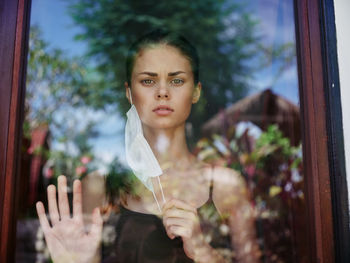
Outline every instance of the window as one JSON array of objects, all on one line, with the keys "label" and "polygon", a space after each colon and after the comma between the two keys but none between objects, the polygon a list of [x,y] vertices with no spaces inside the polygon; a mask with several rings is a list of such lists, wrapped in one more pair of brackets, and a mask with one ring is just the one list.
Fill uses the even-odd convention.
[{"label": "window", "polygon": [[[307,103],[312,99],[322,101],[322,93],[315,99],[308,94],[315,94],[314,90],[304,87],[315,87],[305,75],[309,69],[304,66],[308,63],[299,60],[299,79],[302,100],[301,107],[304,109],[302,127],[304,142],[304,160],[309,160],[310,166],[306,165],[301,169],[301,148],[297,148],[301,135],[291,130],[300,131],[300,117],[298,101],[295,47],[295,41],[290,33],[294,28],[290,28],[290,19],[293,19],[292,4],[287,1],[270,1],[266,3],[256,3],[243,5],[246,11],[242,13],[231,13],[224,19],[220,20],[225,30],[219,35],[218,41],[213,47],[212,42],[199,41],[200,50],[201,64],[200,73],[206,81],[202,82],[203,92],[205,100],[194,106],[190,120],[186,126],[186,130],[191,149],[201,158],[209,158],[218,165],[231,167],[237,170],[242,174],[251,193],[256,213],[257,237],[264,259],[269,260],[293,260],[285,262],[299,262],[303,259],[307,262],[310,258],[308,247],[312,247],[316,244],[303,236],[307,231],[301,231],[306,219],[305,202],[309,204],[308,212],[312,222],[318,222],[319,212],[322,218],[330,219],[331,215],[329,197],[318,193],[312,183],[318,180],[328,182],[328,160],[326,155],[316,155],[315,150],[311,150],[310,142],[317,138],[309,136],[315,127],[312,120],[306,123],[305,119],[314,116]],[[78,175],[86,175],[85,180],[92,180],[92,185],[96,187],[97,183],[101,183],[101,176],[96,176],[96,170],[115,169],[118,176],[123,170],[121,165],[114,163],[108,167],[96,167],[93,156],[81,154],[79,147],[86,150],[94,148],[87,144],[89,136],[94,132],[93,125],[88,123],[77,136],[73,132],[79,131],[78,125],[66,122],[67,126],[71,125],[74,129],[66,134],[77,140],[75,145],[71,142],[64,141],[72,149],[62,151],[56,161],[52,161],[52,154],[49,155],[48,161],[43,162],[44,152],[55,150],[60,152],[57,130],[50,130],[51,122],[48,126],[42,125],[36,130],[29,131],[31,141],[26,151],[28,155],[33,155],[31,161],[31,167],[36,167],[39,176],[35,180],[31,179],[32,184],[24,183],[29,177],[24,175],[20,185],[31,191],[28,202],[37,200],[44,189],[45,180],[50,181],[51,176],[63,169],[67,174]],[[86,95],[85,101],[78,97],[70,96],[75,104],[62,107],[70,116],[87,121],[91,116],[95,118],[97,114],[92,110],[110,104],[108,110],[112,109],[113,101],[107,100],[113,97],[123,99],[125,93],[103,90],[105,82],[112,83],[115,73],[108,68],[109,64],[103,62],[118,58],[118,52],[108,48],[108,37],[99,43],[107,45],[103,50],[112,53],[107,56],[99,56],[97,60],[90,62],[68,61],[71,57],[52,52],[51,54],[67,60],[68,69],[67,73],[73,72],[69,67],[73,66],[81,72],[88,72],[89,80],[78,74],[74,76],[65,75],[64,69],[47,66],[45,74],[52,74],[56,70],[63,75],[61,81],[67,81],[65,87],[79,83],[82,90],[73,90],[79,95]],[[224,55],[220,62],[227,58],[227,73],[219,65],[215,67],[216,74],[204,67],[215,65],[216,54],[211,58],[210,53],[204,52],[209,45],[210,50],[216,50]],[[85,88],[101,87],[101,95],[107,102],[101,106],[97,103],[104,100],[89,97],[89,93]],[[270,164],[269,172],[277,175],[270,178],[266,176],[269,159],[281,156],[281,152],[273,152],[277,149],[281,150],[286,160],[274,160],[276,165]],[[332,233],[331,228],[323,228],[321,235],[312,228],[310,234],[316,236],[316,240],[320,240],[322,236]],[[43,78],[41,83],[34,85],[33,97],[40,94],[38,88],[43,86],[52,84],[54,89],[55,83],[50,83]],[[101,64],[111,74],[105,74],[103,78],[98,73],[93,71],[94,66]],[[317,120],[315,124],[321,127],[316,134],[326,134],[324,120]],[[84,21],[95,10],[90,8],[85,17],[79,17],[76,12],[76,20],[84,26]],[[46,93],[49,97],[36,98],[40,107],[50,99],[54,92]],[[258,86],[263,78],[267,84],[263,87],[271,86],[271,89],[265,91]],[[272,32],[268,26],[275,26],[276,35],[265,36],[263,32]],[[62,123],[64,113],[60,113],[52,119],[58,123]],[[320,149],[327,149],[327,144],[315,140],[315,145]],[[278,122],[281,115],[288,117],[277,126],[269,126],[269,124]],[[224,101],[215,102],[215,97],[222,88],[224,96],[217,96]],[[27,96],[31,94],[30,83],[33,79],[27,78]],[[213,94],[206,91],[204,83],[211,83]],[[30,221],[27,216],[26,221],[18,221],[18,226],[28,225]],[[328,249],[323,256],[327,258],[332,258],[332,250]],[[301,55],[299,59],[303,58],[308,49],[298,48]],[[307,182],[305,199],[302,185],[304,178]],[[264,18],[269,17],[276,19],[272,22],[259,19],[259,15]],[[292,249],[294,257],[293,259],[283,251]],[[256,87],[257,93],[249,89],[250,93],[244,94],[248,87]],[[118,40],[113,41],[130,42],[120,34]],[[297,15],[303,10],[304,6],[300,4],[296,10]],[[229,1],[226,8],[239,8]],[[109,34],[108,30],[104,34],[96,32],[102,39]],[[306,33],[300,29],[306,29],[299,24],[298,31],[301,35]],[[240,37],[234,38],[233,45],[228,39],[236,34]],[[294,217],[293,211],[299,211],[300,218]],[[241,54],[242,60],[236,59],[233,55]],[[255,111],[261,113],[252,117],[250,113]],[[311,257],[319,256],[317,249]],[[226,85],[227,76],[231,76],[230,82]],[[286,174],[291,176],[289,180],[284,181]],[[321,198],[321,203],[316,202],[313,198]],[[290,73],[291,79],[287,80],[286,72]],[[118,178],[108,182],[119,183]],[[77,10],[84,9],[84,6],[76,6]],[[235,67],[236,71],[230,71],[229,66]],[[68,155],[67,159],[62,158],[62,153]],[[285,29],[289,27],[290,32],[284,34]],[[91,109],[83,111],[87,104]],[[37,116],[45,116],[48,112],[44,112]],[[315,166],[321,168],[316,171],[312,170]],[[329,184],[322,184],[321,187],[329,187]],[[17,251],[22,247],[17,242]],[[120,73],[115,65],[116,75]],[[42,171],[47,177],[40,177]],[[303,177],[304,174],[310,175],[311,178]],[[316,205],[314,209],[310,208],[310,204]],[[279,236],[272,236],[277,233],[284,233]],[[49,103],[46,108],[56,104]],[[88,38],[97,39],[89,34]],[[33,13],[35,9],[35,2],[33,2]],[[245,45],[241,45],[244,41],[249,41]],[[285,87],[282,92],[278,87]],[[103,191],[95,194],[104,195]],[[85,196],[92,197],[91,192]],[[208,65],[205,61],[214,62]],[[192,37],[196,39],[194,30]],[[231,48],[239,50],[231,52]],[[235,126],[235,134],[231,131]],[[225,42],[228,45],[218,45]],[[267,150],[273,153],[265,154]],[[56,144],[57,149],[51,148]],[[223,231],[218,230],[214,235]],[[248,70],[252,70],[246,77]],[[221,114],[217,113],[221,107]],[[83,133],[90,130],[90,134]],[[306,241],[305,245],[299,241]],[[27,74],[30,76],[30,67]],[[299,225],[294,228],[290,225]],[[36,169],[32,168],[30,174]],[[51,136],[51,142],[47,140]],[[5,193],[11,190],[7,188]],[[32,108],[34,103],[29,104]],[[206,138],[202,139],[203,133]],[[93,202],[98,199],[92,198]],[[29,57],[29,68],[31,62]],[[231,152],[230,147],[235,150]],[[35,32],[33,28],[30,32]],[[55,94],[60,96],[59,92]],[[284,210],[289,205],[288,209]]]}]

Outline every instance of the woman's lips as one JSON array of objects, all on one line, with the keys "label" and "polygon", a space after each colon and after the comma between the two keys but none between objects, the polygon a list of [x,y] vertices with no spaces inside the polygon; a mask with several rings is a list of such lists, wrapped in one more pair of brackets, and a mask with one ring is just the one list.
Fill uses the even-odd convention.
[{"label": "woman's lips", "polygon": [[173,109],[169,107],[164,105],[159,105],[161,106],[157,106],[154,110],[153,108],[153,112],[154,112],[158,115],[162,116],[166,116],[170,114],[174,111]]}]

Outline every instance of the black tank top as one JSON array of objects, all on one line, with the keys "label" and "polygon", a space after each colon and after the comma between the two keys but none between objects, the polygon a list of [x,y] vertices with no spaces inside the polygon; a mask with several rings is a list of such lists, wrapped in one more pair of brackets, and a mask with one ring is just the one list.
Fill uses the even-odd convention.
[{"label": "black tank top", "polygon": [[[121,206],[120,209],[120,215],[116,227],[116,239],[112,248],[103,260],[104,263],[160,263],[189,263],[194,261],[187,257],[184,251],[181,237],[170,239],[167,235],[161,218],[155,215],[142,213],[133,211]],[[211,184],[210,189],[209,199],[204,205],[199,208],[199,215],[201,218],[200,209],[208,206],[213,206],[212,197],[212,186]],[[219,232],[215,228],[210,231]],[[211,245],[215,247],[216,245],[211,243]]]},{"label": "black tank top", "polygon": [[167,235],[162,221],[158,216],[150,214],[145,214],[129,210],[123,207],[121,207],[119,220],[116,229],[117,236],[115,250],[115,259],[118,259],[112,262],[127,263],[179,263],[194,262],[186,256],[184,252],[182,239],[178,237],[172,240]]}]

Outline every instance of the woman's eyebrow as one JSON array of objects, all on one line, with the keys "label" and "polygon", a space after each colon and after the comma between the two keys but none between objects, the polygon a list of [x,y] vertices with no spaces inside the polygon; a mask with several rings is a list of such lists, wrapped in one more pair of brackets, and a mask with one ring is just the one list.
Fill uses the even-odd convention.
[{"label": "woman's eyebrow", "polygon": [[149,72],[141,72],[139,73],[138,74],[138,75],[142,75],[143,74],[148,75],[154,77],[158,76],[158,74],[157,73]]},{"label": "woman's eyebrow", "polygon": [[168,76],[175,76],[182,73],[186,74],[186,72],[182,71],[175,71],[177,72],[172,72],[168,73]]},{"label": "woman's eyebrow", "polygon": [[[149,72],[145,71],[146,72],[142,72],[138,73],[138,75],[142,75],[143,74],[148,75],[154,77],[158,76],[158,74],[153,72]],[[182,71],[175,71],[177,72],[172,72],[168,73],[168,76],[175,76],[181,74],[186,74],[186,72]]]}]

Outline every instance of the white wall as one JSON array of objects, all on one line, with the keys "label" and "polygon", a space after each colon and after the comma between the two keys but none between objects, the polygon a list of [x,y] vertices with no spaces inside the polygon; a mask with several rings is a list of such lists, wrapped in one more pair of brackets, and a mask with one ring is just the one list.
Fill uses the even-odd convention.
[{"label": "white wall", "polygon": [[335,16],[337,38],[338,58],[340,85],[342,106],[343,124],[345,150],[346,166],[347,176],[348,190],[350,194],[350,0],[334,0]]}]

